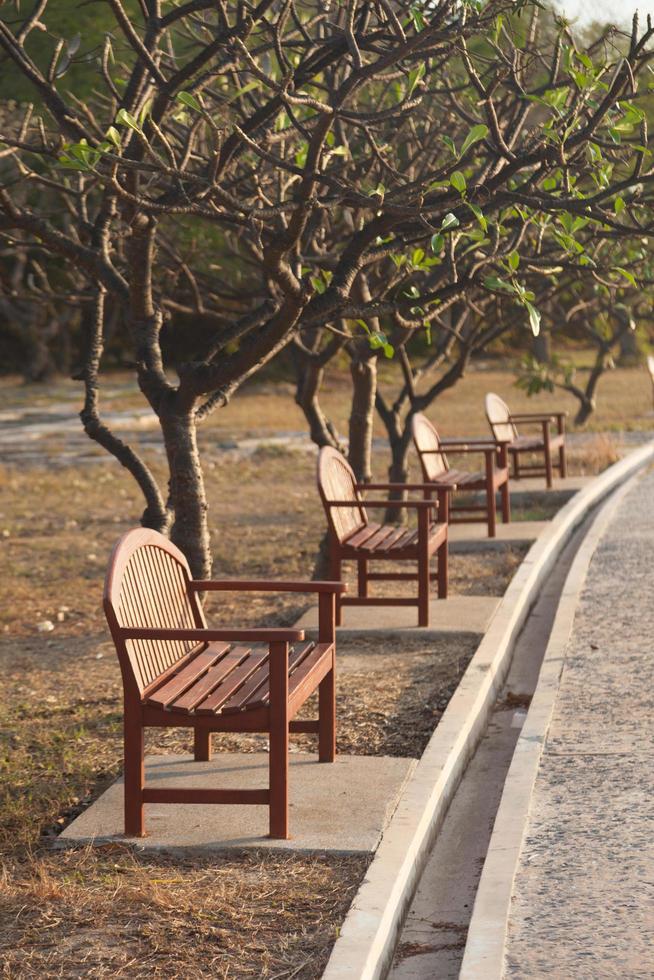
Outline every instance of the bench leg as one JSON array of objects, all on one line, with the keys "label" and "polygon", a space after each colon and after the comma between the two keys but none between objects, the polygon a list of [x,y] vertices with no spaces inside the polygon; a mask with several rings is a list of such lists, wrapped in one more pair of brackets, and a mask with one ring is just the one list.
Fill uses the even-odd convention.
[{"label": "bench leg", "polygon": [[360,559],[357,561],[358,577],[358,596],[364,598],[368,596],[368,559]]},{"label": "bench leg", "polygon": [[448,542],[447,538],[440,547],[437,552],[438,586],[438,595],[439,599],[446,599],[448,594]]},{"label": "bench leg", "polygon": [[144,818],[144,811],[142,795],[145,780],[144,763],[144,732],[139,716],[126,708],[124,719],[124,823],[125,835],[129,837],[145,837]]},{"label": "bench leg", "polygon": [[487,516],[488,534],[488,538],[495,538],[496,534],[496,503],[495,488],[493,482],[492,475],[490,479],[487,478],[486,487]]},{"label": "bench leg", "polygon": [[546,438],[544,442],[544,456],[546,476],[546,485],[548,489],[551,489],[553,485],[553,470],[551,452],[549,438]]},{"label": "bench leg", "polygon": [[510,491],[509,478],[502,484],[500,491],[501,497],[502,517],[503,523],[510,524],[511,516]]},{"label": "bench leg", "polygon": [[[429,627],[430,568],[430,562],[428,546],[429,530],[429,515],[427,510],[420,510],[418,516],[418,627]],[[439,579],[439,591],[440,589],[440,577]]]},{"label": "bench leg", "polygon": [[330,671],[321,682],[319,686],[319,762],[333,762],[336,754],[336,715],[335,692],[335,669],[334,664]]},{"label": "bench leg", "polygon": [[[334,581],[341,581],[341,562],[338,543],[330,532],[328,549],[329,561],[329,569],[330,579]],[[338,593],[335,598],[336,604],[336,625],[341,627],[342,621],[342,613],[341,598]]]},{"label": "bench leg", "polygon": [[288,705],[288,643],[272,642],[270,646],[270,714],[269,755],[269,837],[276,839],[285,839],[289,838],[288,817],[288,760],[289,738]]},{"label": "bench leg", "polygon": [[194,729],[194,757],[196,761],[211,761],[212,755],[211,734],[208,730]]},{"label": "bench leg", "polygon": [[561,445],[559,449],[559,467],[561,479],[567,477],[567,467],[566,450],[565,445]]}]

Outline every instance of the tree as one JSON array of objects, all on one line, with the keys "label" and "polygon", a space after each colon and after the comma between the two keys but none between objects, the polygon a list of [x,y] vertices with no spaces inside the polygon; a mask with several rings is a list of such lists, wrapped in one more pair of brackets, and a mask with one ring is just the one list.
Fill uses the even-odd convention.
[{"label": "tree", "polygon": [[[652,27],[637,27],[611,51],[606,45],[580,53],[562,25],[554,45],[538,36],[539,9],[532,1],[406,2],[351,0],[329,7],[324,2],[189,0],[165,11],[158,0],[142,0],[138,8],[107,0],[114,22],[95,67],[77,39],[59,40],[46,67],[31,56],[30,37],[45,24],[56,38],[56,19],[47,0],[41,0],[26,17],[13,3],[2,6],[0,48],[33,87],[38,101],[2,139],[11,152],[3,157],[0,230],[8,244],[19,247],[25,236],[67,261],[73,277],[84,276],[85,401],[82,417],[87,432],[130,469],[146,498],[145,524],[167,531],[188,556],[195,576],[210,571],[206,508],[196,426],[296,335],[327,328],[356,350],[363,341],[387,355],[443,321],[449,309],[477,290],[512,296],[536,330],[539,312],[512,264],[529,228],[548,239],[557,215],[617,234],[650,234],[652,224],[647,214],[654,175],[648,167],[644,115],[636,105],[636,79],[647,68]],[[166,497],[144,461],[107,429],[99,412],[99,383],[107,305],[121,310],[133,345],[139,386],[160,422],[171,476]],[[71,65],[98,71],[98,93],[81,99],[59,85]],[[164,366],[160,334],[165,316],[180,340],[174,380]],[[617,193],[638,186],[619,222],[613,208]],[[203,322],[199,338],[183,340],[184,323],[195,316]],[[375,398],[374,372],[368,370],[367,409]],[[202,238],[209,247],[199,253],[193,245]],[[371,410],[357,413],[368,426]]]},{"label": "tree", "polygon": [[[574,266],[562,270],[556,281],[556,287],[544,292],[538,305],[556,351],[545,362],[527,354],[519,365],[517,384],[529,394],[558,389],[573,395],[579,403],[574,422],[578,427],[584,425],[595,411],[598,385],[605,372],[615,366],[614,355],[624,347],[627,338],[635,335],[638,322],[646,319],[652,306],[652,289],[654,281],[650,250],[643,241],[613,241],[606,239],[584,243],[584,255],[594,257],[585,277],[575,275]],[[594,351],[592,366],[584,379],[561,343],[566,340],[588,344]]]},{"label": "tree", "polygon": [[[523,321],[539,339],[542,301],[547,308],[576,302],[575,286],[603,289],[613,296],[625,286],[632,257],[642,251],[643,233],[651,234],[651,155],[647,148],[646,112],[636,102],[648,100],[646,87],[641,95],[631,75],[622,99],[603,79],[616,78],[624,51],[621,37],[605,31],[579,49],[563,21],[538,24],[535,10],[527,32],[522,31],[520,19],[496,20],[492,44],[462,45],[462,53],[441,66],[436,92],[447,93],[449,111],[438,105],[446,138],[432,146],[422,114],[430,112],[429,90],[412,120],[414,154],[403,171],[418,184],[421,169],[435,173],[448,152],[455,161],[440,184],[459,194],[461,205],[442,218],[450,234],[437,234],[424,244],[414,226],[414,248],[392,253],[388,262],[367,265],[363,287],[370,296],[384,296],[383,316],[360,324],[374,347],[371,364],[382,353],[393,354],[398,366],[399,384],[392,397],[371,389],[391,446],[390,480],[406,481],[412,415],[423,410],[463,375],[471,357]],[[636,21],[627,47],[636,76],[647,65],[650,24],[640,39]],[[356,447],[370,444],[369,434],[350,445],[350,461],[363,479],[370,467]],[[325,340],[318,352],[314,336],[313,350],[304,356],[324,368],[331,349]],[[463,161],[456,149],[481,132],[486,132]],[[361,338],[348,339],[342,347],[350,354],[355,343],[362,350]],[[406,297],[409,315],[388,300]],[[319,435],[324,440],[333,440],[333,430],[323,424]],[[446,298],[437,289],[443,278],[450,291]],[[559,316],[557,330],[564,330],[570,319]],[[606,53],[609,37],[617,45],[611,57]],[[370,417],[360,412],[357,419],[371,427]],[[479,119],[480,96],[484,115]]]}]

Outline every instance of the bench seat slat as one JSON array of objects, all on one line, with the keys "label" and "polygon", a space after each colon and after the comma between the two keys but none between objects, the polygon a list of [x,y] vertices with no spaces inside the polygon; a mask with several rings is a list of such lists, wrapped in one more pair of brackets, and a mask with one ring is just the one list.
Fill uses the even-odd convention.
[{"label": "bench seat slat", "polygon": [[250,652],[250,647],[235,645],[191,687],[170,705],[171,710],[180,711],[192,711],[212,693],[221,683],[228,676],[245,660]]},{"label": "bench seat slat", "polygon": [[455,470],[451,470],[450,473],[454,477],[454,481],[459,489],[461,489],[471,485],[477,484],[481,487],[486,487],[486,474],[480,471],[474,472]]},{"label": "bench seat slat", "polygon": [[223,680],[217,688],[195,708],[198,714],[212,714],[217,712],[228,700],[261,666],[268,658],[268,649],[251,651],[245,660]]},{"label": "bench seat slat", "polygon": [[[522,452],[530,450],[544,450],[544,439],[540,436],[519,436],[508,445],[509,452]],[[549,441],[550,450],[556,448],[564,444],[564,436],[557,434],[551,434]]]},{"label": "bench seat slat", "polygon": [[[266,654],[262,663],[244,685],[223,705],[222,713],[227,714],[235,713],[252,706],[250,702],[259,696],[263,697],[264,693],[268,691],[268,680],[269,676],[268,655]],[[306,645],[292,648],[289,652],[289,670],[290,672],[306,652]],[[308,644],[309,648],[314,644]]]},{"label": "bench seat slat", "polygon": [[[269,702],[269,673],[267,671],[263,684],[253,694],[244,705],[246,710],[255,709],[268,706]],[[296,647],[289,654],[289,688],[294,672],[311,652],[315,645],[312,641],[309,643]]]},{"label": "bench seat slat", "polygon": [[[358,547],[364,551],[376,551],[389,537],[393,536],[396,529],[395,525],[382,525],[378,531],[362,544]],[[349,545],[349,541],[346,543]]]},{"label": "bench seat slat", "polygon": [[289,702],[297,697],[301,699],[305,691],[312,690],[328,672],[332,664],[332,657],[333,643],[317,644],[292,674],[289,680]]},{"label": "bench seat slat", "polygon": [[343,544],[349,547],[359,547],[368,540],[382,527],[377,523],[370,523],[348,536],[343,540]]},{"label": "bench seat slat", "polygon": [[376,551],[383,552],[396,548],[401,548],[404,541],[414,537],[414,532],[409,530],[405,527],[395,529],[394,533],[390,535],[375,548]]},{"label": "bench seat slat", "polygon": [[229,644],[221,643],[219,644],[210,644],[208,648],[200,652],[180,670],[147,697],[147,704],[158,707],[165,707],[182,694],[224,655],[229,648]]}]

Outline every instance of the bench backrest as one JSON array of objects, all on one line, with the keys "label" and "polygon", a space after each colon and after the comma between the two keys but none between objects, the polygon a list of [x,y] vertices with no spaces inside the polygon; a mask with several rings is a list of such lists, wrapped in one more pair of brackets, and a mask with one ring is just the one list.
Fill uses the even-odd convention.
[{"label": "bench backrest", "polygon": [[193,628],[206,626],[205,619],[196,595],[187,588],[192,575],[187,562],[181,551],[165,537],[154,530],[138,528],[127,532],[118,541],[112,554],[105,581],[104,608],[116,647],[125,681],[133,680],[140,694],[154,680],[167,672],[199,644],[195,641],[141,640],[125,640],[121,635],[120,628]]},{"label": "bench backrest", "polygon": [[[325,509],[331,529],[341,542],[353,532],[369,523],[362,499],[356,488],[356,479],[353,471],[344,457],[336,450],[330,447],[323,447],[319,452],[318,458],[317,477],[319,493]],[[352,501],[352,507],[329,507],[328,501]]]},{"label": "bench backrest", "polygon": [[510,442],[517,438],[518,434],[516,427],[511,421],[510,416],[510,410],[506,404],[500,397],[493,393],[487,393],[485,400],[485,410],[487,418],[496,441]]},{"label": "bench backrest", "polygon": [[430,421],[422,413],[418,413],[413,416],[412,423],[412,436],[415,448],[419,456],[423,477],[427,481],[436,480],[450,469],[446,455],[442,450],[438,433]]}]

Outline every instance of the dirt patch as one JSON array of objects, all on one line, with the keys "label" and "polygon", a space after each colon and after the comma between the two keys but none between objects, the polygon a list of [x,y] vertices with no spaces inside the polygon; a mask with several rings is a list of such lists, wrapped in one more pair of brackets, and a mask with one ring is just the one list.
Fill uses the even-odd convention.
[{"label": "dirt patch", "polygon": [[141,859],[125,848],[115,846],[62,853],[15,864],[6,870],[0,884],[0,960],[5,977],[164,978],[316,978],[321,976],[337,931],[369,861],[365,858],[312,857],[302,858],[261,852],[192,862]]},{"label": "dirt patch", "polygon": [[[49,855],[46,845],[120,772],[122,744],[120,680],[114,650],[99,636],[61,639],[23,638],[19,648],[6,637],[0,644],[0,665],[5,681],[0,727],[2,770],[0,804],[4,869],[0,885],[0,959],[8,976],[163,977],[319,977],[346,911],[367,867],[367,859],[254,854],[221,856],[211,862],[173,863],[145,861],[123,848]],[[339,752],[419,756],[477,646],[473,636],[456,643],[410,640],[398,645],[365,640],[339,645],[338,746]],[[183,729],[148,733],[148,752],[189,751],[189,735]],[[258,751],[267,743],[261,736],[216,735],[215,748]],[[294,749],[315,747],[309,735],[292,739]],[[303,716],[314,716],[316,706],[308,701]]]},{"label": "dirt patch", "polygon": [[[8,640],[0,641],[0,668],[5,679],[3,704],[0,709],[1,782],[0,795],[0,848],[6,853],[32,847],[36,840],[55,836],[120,772],[122,747],[122,690],[117,661],[111,645],[98,638],[93,642],[77,638],[64,643],[36,639],[21,643],[20,655]],[[364,639],[339,644],[337,710],[338,720],[338,751],[348,754],[385,755],[419,757],[476,648],[477,638],[469,634],[455,641],[404,640],[401,649],[396,644]],[[188,729],[149,730],[146,749],[152,753],[189,752],[191,745]],[[263,735],[213,735],[216,750],[260,751],[268,745]],[[300,734],[292,739],[293,750],[315,750],[315,739]],[[315,697],[305,704],[301,717],[316,717]]]},{"label": "dirt patch", "polygon": [[[120,772],[122,748],[122,691],[116,656],[108,641],[100,601],[106,559],[118,534],[134,524],[143,505],[127,473],[109,460],[103,466],[1,468],[0,545],[4,569],[0,661],[4,691],[0,707],[0,849],[4,857],[0,891],[0,961],[7,976],[164,977],[318,977],[367,863],[365,859],[263,854],[225,855],[210,862],[152,862],[119,847],[52,855],[47,845]],[[246,459],[214,458],[208,436],[207,481],[216,576],[309,579],[325,524],[314,486],[314,460],[300,453],[264,448]],[[455,641],[407,640],[398,644],[364,640],[339,645],[338,748],[344,753],[419,756],[473,655],[477,640],[472,636]],[[207,614],[213,626],[287,625],[297,620],[308,604],[303,596],[213,596]],[[523,554],[521,548],[484,555],[453,555],[450,567],[452,593],[501,596]],[[148,752],[189,751],[189,733],[162,730],[148,735]],[[257,736],[214,736],[217,749],[259,750],[265,741]],[[293,738],[295,749],[312,748],[310,736]],[[161,462],[154,453],[147,458],[162,478]],[[316,706],[308,702],[303,713],[311,717]]]}]

